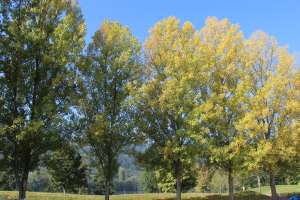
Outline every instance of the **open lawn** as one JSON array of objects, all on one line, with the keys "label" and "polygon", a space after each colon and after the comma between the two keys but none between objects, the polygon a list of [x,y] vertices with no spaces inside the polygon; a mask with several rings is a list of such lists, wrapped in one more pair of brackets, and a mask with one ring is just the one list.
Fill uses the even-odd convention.
[{"label": "open lawn", "polygon": [[[71,194],[51,193],[31,192],[27,192],[27,199],[30,200],[103,200],[105,196],[85,195],[75,195]],[[175,194],[163,194],[138,194],[118,195],[114,195],[110,196],[110,200],[175,200]],[[186,193],[182,195],[182,199],[185,200],[228,200],[228,194],[212,194],[204,193],[206,194],[200,193]],[[251,191],[244,192],[239,192],[235,194],[235,198],[239,200],[268,200],[272,199],[268,196],[264,195]],[[18,198],[18,192],[12,191],[0,191],[0,198],[9,199]]]},{"label": "open lawn", "polygon": [[[290,194],[291,195],[300,193],[300,185],[276,185],[276,190],[277,194],[282,195],[286,195]],[[270,186],[265,186],[261,187],[262,194],[271,194],[271,191]],[[253,191],[257,192],[259,191],[258,188],[251,188],[253,189],[249,189],[249,191]]]},{"label": "open lawn", "polygon": [[[53,193],[31,192],[27,192],[27,199],[30,200],[104,200],[104,196],[88,195],[79,195],[69,194]],[[161,194],[138,194],[116,195],[111,195],[110,198],[112,200],[175,200],[175,194],[165,194],[159,193]],[[263,194],[271,194],[270,185],[261,187],[262,194],[258,193],[258,188],[253,188],[248,190],[244,192],[239,192],[235,193],[235,199],[242,200],[270,200],[270,197]],[[185,193],[181,195],[183,200],[228,200],[228,194],[221,194],[199,193]],[[280,195],[294,195],[300,193],[300,185],[276,185],[277,193]],[[18,198],[18,192],[14,191],[0,191],[0,198],[7,199],[14,199]]]}]

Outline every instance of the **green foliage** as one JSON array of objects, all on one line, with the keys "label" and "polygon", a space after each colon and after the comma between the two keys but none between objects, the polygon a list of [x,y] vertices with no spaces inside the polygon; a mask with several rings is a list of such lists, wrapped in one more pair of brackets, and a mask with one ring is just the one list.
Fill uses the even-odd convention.
[{"label": "green foliage", "polygon": [[[172,193],[176,192],[177,188],[177,184],[176,175],[175,176],[176,171],[175,169],[171,170],[170,169],[166,169],[160,168],[156,173],[158,185],[162,192],[168,193]],[[197,175],[196,171],[188,168],[184,168],[182,171],[181,185],[182,189],[181,187],[182,192],[186,192],[190,189],[194,188],[197,184]]]},{"label": "green foliage", "polygon": [[125,169],[121,167],[119,167],[118,178],[119,181],[125,181],[126,180],[125,173]]},{"label": "green foliage", "polygon": [[[103,173],[102,169],[98,169],[97,172],[97,173],[94,177],[94,182],[93,193],[97,195],[105,195],[105,186],[106,180]],[[114,194],[114,189],[113,191],[114,184],[112,183],[110,183],[110,188],[109,195]]]},{"label": "green foliage", "polygon": [[143,187],[143,191],[147,193],[155,193],[159,191],[158,186],[158,181],[156,177],[156,172],[154,171],[149,171],[143,170],[141,176],[141,182]]},{"label": "green foliage", "polygon": [[15,177],[11,174],[9,170],[5,171],[1,171],[0,174],[0,190],[5,191],[11,191],[16,189],[16,184],[17,186],[16,182]]},{"label": "green foliage", "polygon": [[119,172],[117,178],[114,182],[115,190],[118,191],[137,191],[141,190],[141,186],[140,180],[141,172],[136,170],[134,166],[130,166],[129,168],[125,169],[121,167],[119,168]]},{"label": "green foliage", "polygon": [[79,110],[83,117],[80,122],[83,128],[83,138],[80,136],[82,144],[92,147],[89,155],[92,160],[94,165],[101,167],[106,181],[106,198],[108,199],[109,186],[118,170],[119,166],[117,160],[120,153],[124,152],[125,148],[136,143],[138,138],[134,131],[134,124],[131,115],[130,107],[124,106],[127,100],[131,89],[130,83],[139,78],[140,70],[140,64],[139,60],[141,44],[136,37],[133,37],[131,31],[126,27],[122,27],[119,22],[112,22],[105,20],[93,37],[93,42],[89,44],[86,52],[86,56],[82,58],[79,68],[83,79],[85,98],[80,101]]},{"label": "green foliage", "polygon": [[81,13],[76,1],[66,0],[7,0],[1,1],[0,14],[1,23],[0,28],[0,99],[0,166],[11,166],[17,182],[21,198],[25,198],[28,174],[38,166],[41,155],[49,150],[58,148],[62,141],[70,137],[71,129],[67,122],[71,112],[70,107],[73,100],[72,96],[75,92],[75,71],[72,66],[77,59],[84,46],[85,26]]},{"label": "green foliage", "polygon": [[28,182],[28,188],[27,186],[28,191],[45,192],[51,191],[50,185],[51,183],[51,178],[49,174],[47,173],[46,168],[39,168],[39,169],[33,172],[29,173]]},{"label": "green foliage", "polygon": [[114,183],[116,192],[117,191],[139,191],[140,187],[139,189],[139,183],[138,181],[140,180],[136,180],[130,179],[131,180],[121,181],[115,181]]},{"label": "green foliage", "polygon": [[225,193],[226,190],[227,192],[229,188],[228,185],[228,178],[225,173],[223,173],[219,171],[215,171],[212,178],[211,187],[213,188],[211,188],[213,193]]},{"label": "green foliage", "polygon": [[58,191],[63,191],[63,193],[73,192],[77,193],[81,187],[87,187],[87,166],[83,164],[81,155],[77,151],[76,149],[72,148],[66,148],[53,153],[44,161],[48,171],[51,176],[51,182],[53,187]]}]

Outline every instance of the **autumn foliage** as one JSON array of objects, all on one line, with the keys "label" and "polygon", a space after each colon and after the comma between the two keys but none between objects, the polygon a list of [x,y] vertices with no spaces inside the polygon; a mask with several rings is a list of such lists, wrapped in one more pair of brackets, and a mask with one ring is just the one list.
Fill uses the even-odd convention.
[{"label": "autumn foliage", "polygon": [[[278,171],[284,171],[289,164],[299,159],[299,132],[300,98],[299,71],[295,63],[297,57],[289,53],[288,48],[279,46],[275,38],[262,31],[256,31],[246,40],[238,24],[231,24],[228,19],[219,20],[215,17],[208,17],[205,26],[200,30],[195,30],[191,22],[182,22],[174,16],[155,24],[149,31],[150,35],[143,46],[127,27],[123,27],[119,22],[104,21],[83,54],[85,27],[78,3],[65,0],[46,1],[33,1],[5,1],[0,10],[0,17],[3,22],[0,27],[0,166],[9,166],[16,179],[20,191],[19,197],[25,199],[28,173],[38,167],[41,157],[46,153],[60,149],[76,135],[82,147],[90,146],[89,155],[92,165],[97,166],[105,177],[106,200],[109,199],[110,186],[119,166],[117,159],[120,153],[129,152],[136,157],[138,164],[146,170],[155,172],[159,187],[164,191],[176,192],[176,199],[181,199],[181,193],[187,188],[208,189],[204,183],[211,177],[206,168],[212,166],[228,175],[229,199],[233,199],[234,176],[258,172],[261,168],[269,173],[272,193],[272,199],[276,199],[275,176]],[[129,150],[133,147],[144,143],[147,148],[142,151]],[[199,159],[205,168],[198,167]]]}]

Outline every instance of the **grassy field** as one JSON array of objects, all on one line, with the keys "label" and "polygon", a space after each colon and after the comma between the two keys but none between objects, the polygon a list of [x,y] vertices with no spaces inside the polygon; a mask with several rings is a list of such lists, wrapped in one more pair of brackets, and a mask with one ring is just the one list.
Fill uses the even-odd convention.
[{"label": "grassy field", "polygon": [[[300,185],[276,185],[276,192],[280,195],[296,194],[300,193]],[[265,194],[271,194],[271,191],[270,186],[263,186],[265,187],[261,187],[262,193]],[[250,189],[248,190],[257,192],[259,191],[258,188],[252,188],[254,189]]]},{"label": "grassy field", "polygon": [[[104,196],[88,195],[77,195],[69,194],[53,193],[31,192],[27,192],[27,199],[30,200],[104,200]],[[112,200],[175,200],[175,194],[129,194],[125,195],[111,195],[110,198]],[[242,200],[270,200],[271,198],[263,194],[270,194],[271,192],[269,186],[261,187],[262,194],[258,194],[258,188],[250,189],[244,192],[239,192],[235,193],[235,199]],[[200,193],[185,193],[181,195],[183,200],[228,200],[228,194],[214,194],[204,193],[206,194]],[[287,194],[291,195],[300,193],[300,185],[277,185],[276,188],[278,194]],[[0,198],[7,199],[18,199],[18,191],[0,191]]]},{"label": "grassy field", "polygon": [[[27,199],[30,200],[103,200],[105,196],[85,195],[74,195],[70,194],[52,193],[28,192],[27,193]],[[175,194],[132,194],[128,195],[114,195],[110,196],[110,200],[175,200]],[[182,199],[185,200],[228,200],[228,194],[214,194],[190,193],[182,194]],[[257,199],[262,200],[268,200],[272,199],[268,196],[264,195],[251,191],[247,191],[245,192],[239,192],[235,194],[235,199],[242,200],[253,200]],[[0,198],[9,199],[18,198],[18,192],[6,191],[0,191]]]}]

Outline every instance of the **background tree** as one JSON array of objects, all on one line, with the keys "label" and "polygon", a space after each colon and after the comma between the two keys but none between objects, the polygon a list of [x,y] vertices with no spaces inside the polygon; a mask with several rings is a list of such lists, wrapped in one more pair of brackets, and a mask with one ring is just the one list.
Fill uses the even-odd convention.
[{"label": "background tree", "polygon": [[[99,167],[98,169],[97,167],[97,173],[94,179],[94,186],[93,191],[95,195],[105,195],[105,190],[106,180],[102,170],[103,169]],[[114,190],[113,189],[114,185],[112,181],[110,184],[110,188],[109,195],[114,194]]]},{"label": "background tree", "polygon": [[141,176],[141,182],[143,187],[143,191],[147,193],[155,193],[159,191],[158,186],[158,182],[156,176],[156,172],[154,171],[149,171],[143,170]]},{"label": "background tree", "polygon": [[6,0],[1,2],[0,13],[1,22],[0,27],[0,111],[0,150],[1,156],[0,165],[11,166],[18,186],[20,199],[25,198],[29,172],[37,167],[42,154],[59,146],[61,142],[70,136],[71,131],[67,124],[75,85],[74,78],[75,72],[71,66],[76,60],[78,55],[84,46],[85,26],[81,13],[76,1],[64,0]]},{"label": "background tree", "polygon": [[211,189],[211,181],[213,174],[213,172],[205,165],[201,164],[196,167],[197,175],[197,184],[195,188],[195,190],[199,192],[203,192],[207,191]]},{"label": "background tree", "polygon": [[28,191],[45,192],[50,192],[51,190],[51,178],[49,173],[47,173],[46,168],[42,167],[44,168],[39,168],[39,169],[34,171],[34,172],[29,173],[28,182]]},{"label": "background tree", "polygon": [[123,152],[125,148],[135,143],[138,138],[134,134],[134,124],[130,113],[130,109],[125,106],[130,90],[130,83],[140,78],[140,64],[139,60],[141,44],[136,37],[133,37],[131,31],[126,27],[122,27],[119,22],[112,22],[105,20],[93,37],[93,42],[89,44],[86,53],[86,57],[82,60],[82,64],[80,67],[86,92],[86,98],[82,100],[80,109],[83,117],[81,123],[84,127],[84,132],[85,145],[91,146],[90,156],[98,166],[102,168],[106,180],[105,199],[109,199],[110,184],[118,170],[119,166],[117,160],[119,154]]},{"label": "background tree", "polygon": [[136,156],[140,165],[145,168],[151,170],[155,170],[164,169],[172,173],[172,177],[176,179],[176,199],[181,199],[181,191],[182,173],[183,169],[190,169],[194,164],[195,157],[197,156],[197,150],[194,140],[191,136],[190,126],[187,121],[190,115],[193,105],[192,95],[186,83],[188,78],[189,67],[194,65],[193,52],[193,39],[195,31],[191,23],[186,22],[180,27],[180,20],[172,16],[157,23],[150,30],[150,36],[146,39],[145,50],[145,78],[144,83],[139,91],[134,97],[135,104],[137,112],[138,127],[138,131],[147,138],[149,146],[145,151],[139,152]]},{"label": "background tree", "polygon": [[13,174],[10,173],[10,170],[6,170],[8,171],[1,171],[0,174],[0,190],[3,191],[12,191],[16,189],[17,187],[16,181]]},{"label": "background tree", "polygon": [[228,177],[224,171],[216,170],[213,174],[213,176],[211,180],[211,186],[212,192],[216,192],[223,193],[227,190],[227,192],[229,188],[228,183]]},{"label": "background tree", "polygon": [[272,195],[272,199],[277,199],[276,195],[275,180],[274,176],[279,170],[283,170],[285,163],[293,162],[297,153],[299,134],[298,128],[299,126],[299,101],[297,92],[292,86],[296,84],[295,82],[293,66],[294,58],[288,52],[286,47],[280,47],[274,37],[270,37],[265,33],[261,31],[256,31],[246,43],[247,54],[247,75],[245,80],[248,90],[249,98],[246,102],[247,112],[244,118],[239,123],[238,128],[247,133],[251,147],[249,151],[249,159],[246,163],[251,171],[259,168],[263,168],[270,174],[270,183]]},{"label": "background tree", "polygon": [[[121,166],[127,166],[126,169],[122,167],[119,168],[118,176],[115,178],[114,183],[114,187],[116,191],[121,191],[125,193],[127,191],[138,191],[142,189],[140,180],[141,178],[141,172],[139,169],[137,170],[138,167],[133,165],[127,165],[128,163],[126,162],[124,163],[120,161],[120,159],[119,158],[118,162],[120,165]],[[126,156],[123,154],[118,157],[120,158]],[[127,156],[126,155],[127,159],[132,159],[132,156],[131,158]]]},{"label": "background tree", "polygon": [[125,173],[125,169],[121,167],[119,167],[118,176],[118,180],[121,181],[125,181],[126,179]]},{"label": "background tree", "polygon": [[80,154],[76,148],[68,147],[70,148],[65,148],[53,153],[44,161],[48,171],[51,177],[51,185],[56,189],[60,190],[64,193],[73,192],[77,193],[81,187],[87,187],[87,166],[83,163],[82,158]]}]

